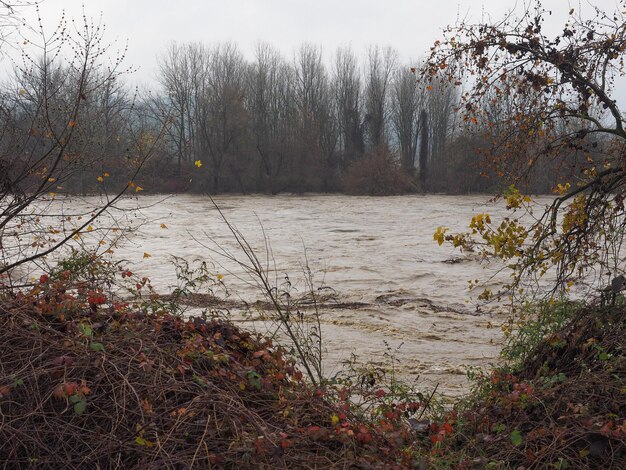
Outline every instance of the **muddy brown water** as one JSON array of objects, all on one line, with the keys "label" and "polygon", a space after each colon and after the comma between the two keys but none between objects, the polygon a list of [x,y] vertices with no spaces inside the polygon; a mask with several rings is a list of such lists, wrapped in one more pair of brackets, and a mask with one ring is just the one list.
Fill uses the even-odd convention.
[{"label": "muddy brown water", "polygon": [[[467,288],[469,279],[488,279],[501,266],[485,264],[471,254],[465,254],[446,246],[439,247],[432,237],[438,226],[450,227],[451,231],[465,229],[474,214],[486,212],[497,218],[505,212],[502,205],[488,203],[489,196],[446,196],[356,197],[341,195],[221,196],[214,199],[232,225],[237,227],[256,252],[273,283],[281,287],[287,275],[292,283],[292,295],[306,292],[303,271],[307,266],[311,270],[315,287],[334,294],[336,304],[328,303],[321,310],[326,372],[332,375],[355,353],[362,362],[368,361],[386,368],[394,357],[397,372],[405,379],[417,380],[417,386],[427,389],[438,383],[440,391],[448,395],[460,395],[468,390],[466,373],[469,368],[486,366],[496,361],[502,342],[500,325],[504,319],[502,309],[478,307]],[[220,288],[215,293],[237,304],[262,299],[262,294],[239,265],[211,251],[225,249],[241,260],[245,257],[208,196],[178,195],[173,196],[147,196],[122,202],[120,206],[131,207],[138,204],[143,208],[126,216],[126,222],[137,229],[115,250],[114,257],[121,259],[135,272],[148,276],[159,292],[169,292],[176,283],[175,271],[170,261],[173,255],[192,261],[207,261],[212,273],[221,275],[229,293]],[[268,324],[242,316],[237,308],[232,308],[233,318],[245,326],[263,330]],[[74,207],[95,202],[89,199],[62,202]],[[505,273],[488,282],[496,285]]]}]

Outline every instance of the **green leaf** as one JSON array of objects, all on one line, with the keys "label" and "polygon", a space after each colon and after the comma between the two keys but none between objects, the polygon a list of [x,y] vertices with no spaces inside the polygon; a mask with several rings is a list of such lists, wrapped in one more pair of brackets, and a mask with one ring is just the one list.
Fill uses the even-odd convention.
[{"label": "green leaf", "polygon": [[24,380],[22,379],[17,379],[12,383],[13,388],[15,388],[19,386],[23,386],[24,384]]},{"label": "green leaf", "polygon": [[74,409],[75,413],[80,416],[86,409],[87,405],[87,401],[83,398],[81,399],[76,404],[75,402]]},{"label": "green leaf", "polygon": [[523,439],[521,434],[519,430],[514,430],[511,434],[511,440],[512,444],[516,446],[520,446],[523,442]]},{"label": "green leaf", "polygon": [[603,351],[599,353],[598,358],[601,361],[607,361],[609,357],[607,353],[604,351]]},{"label": "green leaf", "polygon": [[252,386],[258,390],[262,389],[261,388],[261,376],[257,373],[253,371],[249,371],[247,375],[248,380],[251,386]]},{"label": "green leaf", "polygon": [[561,457],[556,465],[556,468],[559,470],[565,470],[570,468],[568,461]]},{"label": "green leaf", "polygon": [[137,436],[135,439],[135,443],[141,446],[151,447],[155,446],[153,445],[155,444],[147,440],[140,436]]},{"label": "green leaf", "polygon": [[105,349],[102,343],[96,342],[91,342],[89,346],[89,349],[93,351],[96,351],[105,352]]},{"label": "green leaf", "polygon": [[80,324],[79,327],[79,331],[88,337],[92,337],[93,333],[91,328],[90,325],[86,324]]},{"label": "green leaf", "polygon": [[506,429],[506,425],[502,423],[498,423],[500,424],[494,424],[491,429],[492,431],[493,432],[498,434],[504,432]]},{"label": "green leaf", "polygon": [[75,394],[76,395],[71,395],[69,398],[70,403],[75,404],[81,401],[81,397]]},{"label": "green leaf", "polygon": [[199,385],[206,388],[207,384],[204,379],[200,376],[196,374],[193,375],[193,380]]}]

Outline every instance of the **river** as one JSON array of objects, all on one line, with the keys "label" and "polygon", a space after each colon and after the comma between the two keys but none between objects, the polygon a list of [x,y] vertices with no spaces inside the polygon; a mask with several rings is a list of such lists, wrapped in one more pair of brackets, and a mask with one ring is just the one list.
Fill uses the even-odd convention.
[{"label": "river", "polygon": [[[279,286],[287,273],[293,285],[295,295],[305,291],[303,268],[307,263],[312,272],[315,287],[329,287],[343,305],[336,309],[331,302],[322,309],[322,333],[326,357],[326,373],[333,374],[353,353],[362,361],[388,368],[394,357],[396,370],[403,378],[416,381],[418,387],[430,388],[437,384],[446,395],[460,395],[468,390],[466,373],[469,368],[483,367],[497,360],[502,340],[500,325],[505,317],[496,308],[478,308],[468,289],[468,279],[488,279],[498,267],[479,262],[476,257],[433,242],[433,234],[438,226],[448,226],[452,231],[465,229],[473,214],[487,212],[496,218],[504,212],[501,204],[488,204],[489,196],[447,196],[355,197],[340,195],[311,195],[307,196],[219,196],[215,201],[229,222],[240,230],[270,272],[270,277]],[[222,274],[231,299],[242,299],[251,302],[262,297],[262,293],[248,283],[249,279],[240,267],[210,250],[222,247],[243,260],[244,256],[236,244],[233,236],[208,197],[187,195],[169,197],[149,196],[140,198],[141,210],[135,220],[143,225],[117,252],[116,256],[127,259],[132,269],[148,276],[160,292],[175,284],[174,270],[169,260],[173,255],[192,260],[207,260],[215,274]],[[250,327],[253,323],[234,312],[234,317]],[[254,327],[263,329],[266,324],[256,322]]]},{"label": "river", "polygon": [[[488,280],[500,267],[483,263],[471,253],[465,254],[445,245],[440,247],[432,238],[438,226],[450,227],[451,231],[466,229],[473,214],[488,212],[495,220],[505,212],[502,204],[488,203],[489,196],[418,195],[391,197],[359,197],[340,195],[233,196],[216,196],[215,201],[228,221],[242,233],[279,287],[289,275],[295,296],[306,291],[302,267],[308,265],[313,275],[313,284],[325,293],[334,292],[338,304],[328,303],[320,310],[326,374],[334,374],[354,353],[360,362],[370,362],[381,367],[389,367],[393,356],[397,373],[405,379],[415,380],[418,388],[428,389],[437,384],[445,395],[456,396],[468,391],[467,369],[495,363],[502,344],[501,324],[505,317],[501,308],[478,306],[468,290],[468,280]],[[177,282],[171,256],[207,261],[213,274],[220,274],[227,290],[217,289],[216,295],[238,301],[253,302],[263,296],[238,265],[213,252],[224,248],[240,259],[245,259],[233,236],[209,197],[196,195],[148,196],[123,201],[120,206],[131,207],[139,204],[142,208],[127,215],[121,225],[133,225],[134,233],[117,248],[113,256],[123,260],[135,272],[149,277],[158,292],[170,292]],[[231,312],[234,319],[249,328],[265,329],[269,324],[253,320],[259,315],[244,316],[236,307]],[[74,209],[82,204],[94,204],[93,198],[63,201]],[[507,274],[501,273],[490,281],[494,287]]]}]

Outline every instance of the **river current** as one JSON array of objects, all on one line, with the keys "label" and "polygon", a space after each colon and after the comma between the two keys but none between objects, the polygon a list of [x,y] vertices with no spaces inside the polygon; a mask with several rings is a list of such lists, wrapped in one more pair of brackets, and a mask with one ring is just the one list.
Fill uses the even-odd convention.
[{"label": "river current", "polygon": [[[340,195],[216,196],[215,202],[231,225],[237,228],[254,250],[275,285],[284,287],[285,276],[289,277],[295,297],[306,290],[303,272],[307,265],[313,276],[313,285],[323,293],[333,293],[334,302],[329,302],[320,310],[326,374],[332,374],[341,368],[341,363],[355,354],[360,362],[369,362],[384,368],[394,362],[396,372],[406,379],[415,380],[418,388],[428,389],[439,383],[439,390],[448,395],[460,395],[468,390],[467,370],[495,362],[502,345],[501,325],[505,318],[501,308],[479,306],[468,289],[468,280],[488,280],[502,266],[485,264],[473,254],[460,252],[446,245],[440,246],[432,239],[438,226],[450,227],[451,232],[466,230],[473,215],[486,212],[496,219],[505,215],[502,203],[489,203],[486,195],[459,196],[425,195],[390,197],[359,197]],[[197,195],[148,196],[122,201],[121,205],[127,207],[142,206],[138,211],[127,214],[124,224],[131,224],[135,231],[115,249],[114,258],[123,260],[136,273],[147,276],[160,294],[170,292],[176,284],[175,270],[171,262],[173,256],[185,258],[192,263],[206,261],[212,273],[221,277],[226,289],[218,288],[215,293],[232,301],[252,303],[264,297],[240,266],[215,252],[225,249],[241,261],[246,258],[210,197]],[[235,308],[230,310],[233,318],[247,328],[266,329],[267,322],[254,321]],[[73,208],[95,202],[88,198],[63,201]],[[494,286],[508,275],[502,272],[489,281],[487,287]]]}]

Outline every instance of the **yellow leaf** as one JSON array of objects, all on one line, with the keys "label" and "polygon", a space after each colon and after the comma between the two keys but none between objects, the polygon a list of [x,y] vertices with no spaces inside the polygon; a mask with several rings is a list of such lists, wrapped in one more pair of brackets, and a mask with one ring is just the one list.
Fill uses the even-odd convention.
[{"label": "yellow leaf", "polygon": [[147,440],[140,436],[137,436],[135,439],[135,443],[141,446],[149,447],[153,447],[154,445],[155,444]]},{"label": "yellow leaf", "polygon": [[200,168],[202,165],[202,164],[201,160],[196,160],[195,163],[194,163],[196,167]]},{"label": "yellow leaf", "polygon": [[224,276],[220,274],[216,274],[218,275],[216,276],[218,280],[222,280]]},{"label": "yellow leaf", "polygon": [[165,223],[161,223],[160,226],[161,229],[166,229],[168,228],[166,224]]},{"label": "yellow leaf", "polygon": [[129,184],[129,187],[133,188],[135,185],[135,184],[132,180]]},{"label": "yellow leaf", "polygon": [[144,189],[140,186],[136,186],[135,191],[136,192],[142,191]]},{"label": "yellow leaf", "polygon": [[146,252],[144,252],[143,257],[144,258],[150,258],[152,255]]},{"label": "yellow leaf", "polygon": [[141,406],[144,411],[148,414],[152,414],[153,412],[153,407],[149,399],[144,399],[142,400],[141,401]]},{"label": "yellow leaf", "polygon": [[89,225],[86,230],[88,231],[86,232],[90,232],[94,230],[94,228],[90,225]]},{"label": "yellow leaf", "polygon": [[77,125],[77,122],[73,120],[71,120],[70,122],[69,120],[68,126],[73,128],[74,127]]},{"label": "yellow leaf", "polygon": [[336,414],[333,414],[331,417],[331,421],[333,425],[337,425],[339,423],[340,419]]},{"label": "yellow leaf", "polygon": [[102,176],[98,176],[97,179],[98,180],[96,181],[103,182],[103,178]]},{"label": "yellow leaf", "polygon": [[105,177],[109,177],[110,175],[108,172],[104,172],[103,175]]},{"label": "yellow leaf", "polygon": [[20,97],[21,96],[22,96],[26,94],[27,93],[25,89],[20,89],[18,93]]},{"label": "yellow leaf", "polygon": [[56,180],[56,178],[50,177],[48,178],[48,182],[55,182]]},{"label": "yellow leaf", "polygon": [[433,236],[433,238],[438,244],[440,247],[444,242],[445,234],[448,229],[443,227],[439,226]]}]

